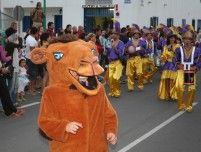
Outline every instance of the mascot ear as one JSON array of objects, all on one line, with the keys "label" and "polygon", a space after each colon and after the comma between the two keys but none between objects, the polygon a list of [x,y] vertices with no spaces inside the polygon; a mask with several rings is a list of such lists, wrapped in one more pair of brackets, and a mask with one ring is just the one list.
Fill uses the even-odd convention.
[{"label": "mascot ear", "polygon": [[46,48],[36,48],[32,50],[31,53],[31,61],[36,64],[42,64],[46,62],[47,61],[46,54]]}]

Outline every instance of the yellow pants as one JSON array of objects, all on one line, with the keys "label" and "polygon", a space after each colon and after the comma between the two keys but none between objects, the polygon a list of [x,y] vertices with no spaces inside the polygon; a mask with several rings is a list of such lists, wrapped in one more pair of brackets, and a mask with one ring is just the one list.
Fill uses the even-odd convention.
[{"label": "yellow pants", "polygon": [[109,96],[118,97],[121,95],[120,84],[120,79],[122,75],[122,72],[123,68],[122,64],[118,59],[117,61],[113,61],[110,63],[109,64],[109,87],[110,89]]},{"label": "yellow pants", "polygon": [[145,83],[151,80],[153,76],[157,71],[157,67],[155,66],[154,61],[150,60],[149,57],[144,57],[146,58],[142,58],[143,66],[142,64],[143,76]]},{"label": "yellow pants", "polygon": [[168,71],[163,71],[162,73],[159,87],[158,96],[161,100],[176,100],[177,98],[176,87],[175,87],[177,75],[177,72],[171,71],[170,71],[166,70]]},{"label": "yellow pants", "polygon": [[132,57],[127,60],[126,72],[127,78],[127,82],[128,90],[132,91],[133,89],[134,91],[134,80],[136,74],[138,78],[138,88],[143,89],[143,84],[142,69],[142,61],[141,57],[137,56],[136,57]]},{"label": "yellow pants", "polygon": [[[179,110],[185,110],[183,109],[188,108],[186,109],[190,111],[192,110],[192,106],[195,94],[196,88],[196,75],[194,76],[194,80],[195,80],[193,85],[184,85],[184,72],[183,70],[179,70],[177,71],[178,75],[176,81],[176,89],[178,97],[178,106]],[[187,101],[184,101],[184,97],[185,87],[187,87]]]}]

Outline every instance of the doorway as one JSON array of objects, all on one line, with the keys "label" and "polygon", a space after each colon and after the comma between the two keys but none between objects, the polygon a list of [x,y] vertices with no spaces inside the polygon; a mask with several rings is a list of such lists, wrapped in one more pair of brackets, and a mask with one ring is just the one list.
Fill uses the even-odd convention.
[{"label": "doorway", "polygon": [[201,29],[201,20],[199,18],[197,21],[197,31]]},{"label": "doorway", "polygon": [[96,28],[100,28],[104,30],[105,30],[109,28],[113,28],[114,9],[112,8],[84,8],[84,27],[86,32],[91,32],[94,31],[92,30]]},{"label": "doorway", "polygon": [[57,34],[61,28],[62,30],[62,15],[55,15],[54,17],[55,31]]}]

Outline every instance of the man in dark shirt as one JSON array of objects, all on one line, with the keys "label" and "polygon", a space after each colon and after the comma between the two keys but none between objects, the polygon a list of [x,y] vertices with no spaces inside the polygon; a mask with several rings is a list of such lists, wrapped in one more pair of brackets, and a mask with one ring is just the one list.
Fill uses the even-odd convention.
[{"label": "man in dark shirt", "polygon": [[48,33],[50,37],[55,37],[54,28],[54,23],[52,22],[48,22],[48,27],[46,31],[46,33]]},{"label": "man in dark shirt", "polygon": [[124,42],[125,45],[129,40],[129,37],[127,35],[127,30],[124,26],[121,30],[120,39],[123,43]]}]

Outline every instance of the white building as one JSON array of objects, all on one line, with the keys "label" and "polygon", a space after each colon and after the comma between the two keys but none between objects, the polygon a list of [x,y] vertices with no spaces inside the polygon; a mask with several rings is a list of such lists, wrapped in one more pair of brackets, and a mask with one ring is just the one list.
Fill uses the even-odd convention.
[{"label": "white building", "polygon": [[[142,27],[143,26],[150,26],[152,21],[152,25],[156,25],[160,23],[179,26],[186,24],[192,24],[196,29],[201,26],[201,0],[46,0],[47,12],[46,16],[47,18],[47,23],[50,21],[54,21],[57,28],[61,26],[65,27],[68,23],[76,26],[81,25],[85,26],[86,30],[91,30],[92,27],[103,23],[105,17],[108,17],[110,19],[114,17],[116,19],[121,23],[121,26],[131,25],[131,24],[135,23]],[[13,8],[17,5],[21,5],[24,9],[25,15],[24,19],[22,23],[23,30],[28,27],[28,23],[30,14],[30,10],[35,7],[37,2],[41,1],[43,5],[43,0],[0,0],[1,10],[4,14],[11,16],[13,15]],[[1,22],[0,27],[4,28],[8,26],[5,18],[9,18],[4,15],[0,18]]]}]

